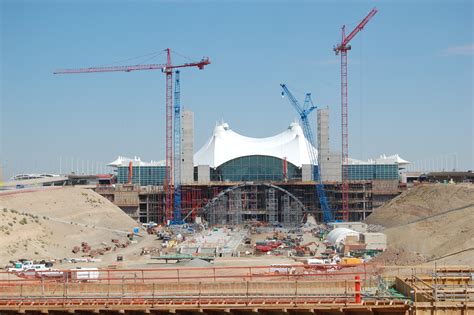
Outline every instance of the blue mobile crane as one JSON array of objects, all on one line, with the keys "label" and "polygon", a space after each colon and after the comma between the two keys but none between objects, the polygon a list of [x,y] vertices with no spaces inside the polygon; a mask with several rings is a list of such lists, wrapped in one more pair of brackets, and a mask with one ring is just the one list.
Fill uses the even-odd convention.
[{"label": "blue mobile crane", "polygon": [[316,163],[320,167],[315,149],[315,143],[311,127],[309,123],[308,116],[313,110],[317,108],[313,103],[311,97],[311,93],[306,93],[306,94],[303,106],[300,105],[298,101],[289,90],[285,84],[279,84],[282,88],[282,96],[288,96],[289,101],[296,110],[300,116],[301,123],[303,128],[303,133],[307,140],[307,146],[310,157],[310,162],[312,166],[313,174],[313,178],[316,183],[316,189],[321,208],[323,215],[323,221],[326,223],[334,220],[334,216],[329,204],[320,174],[320,169],[316,169]]}]

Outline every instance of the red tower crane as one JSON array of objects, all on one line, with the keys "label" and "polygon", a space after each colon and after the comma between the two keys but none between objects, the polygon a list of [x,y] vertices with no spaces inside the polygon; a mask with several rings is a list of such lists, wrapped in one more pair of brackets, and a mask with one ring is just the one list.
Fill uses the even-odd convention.
[{"label": "red tower crane", "polygon": [[55,71],[54,74],[72,74],[85,73],[108,72],[128,72],[142,70],[161,70],[166,76],[166,160],[166,164],[164,185],[165,193],[165,212],[166,220],[171,220],[172,218],[173,202],[173,180],[172,176],[173,166],[173,130],[172,126],[173,118],[173,94],[172,81],[173,69],[177,68],[192,67],[198,67],[201,71],[205,66],[210,64],[210,60],[206,57],[198,62],[194,62],[177,65],[173,65],[171,61],[171,50],[168,48],[164,50],[167,52],[167,64],[151,64],[124,66],[102,67],[95,67],[72,69],[63,69]]},{"label": "red tower crane", "polygon": [[349,207],[348,158],[348,147],[349,149],[348,140],[348,90],[347,67],[347,52],[352,49],[349,43],[364,27],[378,11],[374,7],[368,14],[352,31],[347,37],[345,34],[345,25],[343,25],[341,29],[342,35],[342,42],[333,48],[337,56],[340,52],[341,58],[341,107],[342,147],[342,219],[347,222],[349,218]]}]

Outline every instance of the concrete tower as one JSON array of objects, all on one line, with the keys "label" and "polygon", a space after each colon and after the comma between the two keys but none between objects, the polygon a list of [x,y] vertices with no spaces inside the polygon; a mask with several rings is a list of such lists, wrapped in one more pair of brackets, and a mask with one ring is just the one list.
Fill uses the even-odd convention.
[{"label": "concrete tower", "polygon": [[319,165],[321,172],[321,177],[324,182],[337,181],[342,181],[341,166],[341,154],[338,152],[331,152],[330,148],[329,135],[329,108],[323,109],[317,109],[317,131],[318,153],[318,159]]},{"label": "concrete tower", "polygon": [[184,110],[182,115],[182,129],[181,158],[182,166],[181,173],[181,178],[182,184],[189,184],[193,183],[194,179],[194,163],[193,159],[194,149],[194,113],[188,110]]}]

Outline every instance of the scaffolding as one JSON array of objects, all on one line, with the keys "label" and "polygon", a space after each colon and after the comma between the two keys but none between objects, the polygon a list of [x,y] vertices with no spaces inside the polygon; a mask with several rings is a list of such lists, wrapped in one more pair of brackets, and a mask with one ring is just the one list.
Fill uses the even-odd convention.
[{"label": "scaffolding", "polygon": [[215,224],[220,225],[225,225],[227,222],[227,217],[225,209],[228,209],[228,198],[225,194],[216,200],[214,211],[214,220]]},{"label": "scaffolding", "polygon": [[278,204],[277,200],[275,196],[275,188],[271,188],[267,190],[266,207],[266,209],[268,217],[268,222],[272,224],[277,223],[278,221],[278,212],[277,210]]},{"label": "scaffolding", "polygon": [[249,190],[248,193],[249,209],[251,217],[251,220],[257,221],[258,219],[257,210],[258,212],[258,188],[256,185],[252,185]]},{"label": "scaffolding", "polygon": [[291,202],[290,203],[290,213],[289,222],[287,222],[287,225],[292,226],[297,226],[301,223],[302,219],[302,211],[301,207],[295,202],[293,201]]},{"label": "scaffolding", "polygon": [[234,225],[238,225],[242,223],[242,192],[240,188],[236,189],[229,192],[229,202],[228,221],[227,219],[228,224]]},{"label": "scaffolding", "polygon": [[[210,224],[241,224],[252,221],[258,221],[272,223],[279,222],[288,225],[296,225],[301,222],[302,214],[302,209],[314,215],[317,221],[322,221],[322,214],[313,184],[291,182],[266,184],[262,183],[221,183],[182,185],[182,211],[188,222],[194,222],[196,215],[204,215]],[[164,222],[164,192],[162,186],[132,187],[125,185],[119,185],[115,187],[97,187],[96,191],[124,210],[128,214],[143,223],[152,221],[159,223]],[[386,183],[377,190],[371,181],[351,181],[349,185],[349,217],[351,221],[363,220],[371,213],[376,202],[375,195],[385,198]],[[342,188],[340,182],[329,182],[324,184],[326,192],[335,213],[342,210]],[[216,197],[226,196],[227,200],[217,201]],[[391,194],[387,199],[394,198]]]},{"label": "scaffolding", "polygon": [[[211,200],[205,208],[204,213],[210,225],[221,225],[225,224],[236,225],[252,222],[267,222],[273,224],[280,222],[288,226],[295,226],[299,224],[303,215],[303,211],[304,207],[301,202],[284,190],[274,186],[268,185],[254,184],[256,185],[242,185],[238,187],[231,187]],[[280,210],[279,203],[280,197],[282,201]]]},{"label": "scaffolding", "polygon": [[290,206],[289,197],[288,195],[284,195],[281,197],[282,205],[282,223],[286,225],[288,225],[290,221]]}]

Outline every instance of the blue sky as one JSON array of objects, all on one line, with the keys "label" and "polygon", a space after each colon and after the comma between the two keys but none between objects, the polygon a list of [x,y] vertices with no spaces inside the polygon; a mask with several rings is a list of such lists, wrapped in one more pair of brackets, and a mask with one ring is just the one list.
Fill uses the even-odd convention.
[{"label": "blue sky", "polygon": [[[473,1],[337,1],[237,1],[47,1],[1,0],[1,159],[7,174],[36,171],[58,171],[60,155],[65,160],[75,159],[108,162],[118,155],[139,156],[144,160],[164,159],[165,78],[161,71],[148,71],[54,76],[54,69],[102,65],[170,47],[181,54],[197,60],[208,55],[213,63],[204,70],[184,69],[181,75],[182,105],[195,112],[195,148],[199,148],[210,135],[216,121],[226,120],[235,132],[254,137],[271,136],[284,130],[297,116],[286,100],[281,98],[279,83],[285,82],[300,100],[308,90],[317,105],[331,108],[331,140],[333,149],[340,149],[340,64],[331,47],[340,40],[340,26],[346,23],[351,30],[375,5],[380,11],[351,44],[353,48],[349,55],[349,104],[350,156],[365,159],[384,153],[398,153],[409,161],[425,160],[457,153],[458,168],[473,169],[473,49]],[[175,54],[174,63],[188,62]],[[148,63],[163,63],[162,55]]]}]

